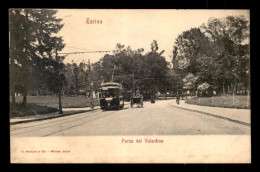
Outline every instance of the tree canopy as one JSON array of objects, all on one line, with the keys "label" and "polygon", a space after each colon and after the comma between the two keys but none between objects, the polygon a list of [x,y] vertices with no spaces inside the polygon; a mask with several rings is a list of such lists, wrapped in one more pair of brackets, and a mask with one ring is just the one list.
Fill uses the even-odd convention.
[{"label": "tree canopy", "polygon": [[62,19],[57,19],[55,15],[58,11],[45,9],[9,9],[9,24],[10,46],[10,89],[12,93],[12,97],[14,97],[14,92],[19,92],[23,94],[24,98],[24,103],[26,103],[26,98],[28,90],[33,89],[48,88],[53,91],[57,92],[65,78],[57,71],[62,70],[63,66],[62,61],[65,57],[57,55],[57,52],[62,50],[65,46],[61,37],[54,36],[64,26],[60,23]]},{"label": "tree canopy", "polygon": [[123,45],[118,43],[114,51],[114,55],[106,55],[99,61],[93,64],[92,65],[93,72],[99,79],[99,87],[101,82],[106,82],[113,81],[122,83],[126,91],[130,92],[138,90],[144,94],[148,95],[150,94],[154,94],[158,91],[165,91],[165,85],[167,85],[167,78],[168,64],[165,59],[161,54],[157,52],[158,48],[158,43],[154,40],[151,45],[151,51],[143,55],[144,48],[140,48],[136,50],[132,50],[130,46],[126,47]]},{"label": "tree canopy", "polygon": [[238,85],[242,85],[244,88],[248,88],[249,82],[249,22],[242,16],[228,16],[228,17],[219,19],[217,18],[210,18],[207,23],[198,28],[191,28],[190,30],[186,31],[179,35],[175,42],[173,54],[173,62],[174,70],[182,74],[182,79],[192,74],[198,78],[197,85],[205,82],[208,83],[224,93],[226,87],[232,87],[232,90],[236,92]]}]

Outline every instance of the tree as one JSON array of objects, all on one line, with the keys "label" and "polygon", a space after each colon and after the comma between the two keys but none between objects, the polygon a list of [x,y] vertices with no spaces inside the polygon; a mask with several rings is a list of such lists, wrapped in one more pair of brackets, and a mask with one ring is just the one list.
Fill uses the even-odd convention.
[{"label": "tree", "polygon": [[197,89],[198,89],[200,93],[199,96],[204,96],[209,95],[211,94],[207,93],[207,90],[210,88],[211,84],[210,86],[207,82],[203,82],[205,83],[200,84]]},{"label": "tree", "polygon": [[151,92],[151,94],[153,94],[159,91],[164,92],[165,88],[164,85],[167,85],[167,78],[168,68],[168,64],[163,56],[156,52],[151,52],[147,54],[146,55],[145,59],[144,68],[142,68],[146,70],[142,71],[147,75],[147,80],[142,84],[145,84]]},{"label": "tree", "polygon": [[156,52],[158,49],[158,44],[156,40],[153,40],[152,44],[151,42],[151,48],[152,52]]},{"label": "tree", "polygon": [[196,81],[197,81],[199,77],[198,76],[194,76],[194,75],[190,73],[183,78],[184,86],[192,89],[193,90],[193,94],[195,94],[196,88]]},{"label": "tree", "polygon": [[178,54],[178,50],[177,46],[174,46],[173,49],[173,54],[172,59],[173,69],[174,67],[177,71],[178,67],[178,63],[177,58]]},{"label": "tree", "polygon": [[226,88],[230,86],[232,87],[233,92],[237,92],[237,87],[243,83],[244,87],[248,88],[249,82],[249,47],[248,43],[249,37],[249,25],[243,16],[236,17],[232,16],[228,16],[228,17],[220,19],[213,18],[209,19],[208,23],[203,25],[199,28],[193,28],[180,34],[176,39],[173,52],[173,59],[172,61],[174,69],[178,75],[182,75],[182,79],[190,73],[198,77],[197,84],[206,82],[224,93]]},{"label": "tree", "polygon": [[200,28],[192,28],[189,30],[185,31],[178,36],[175,41],[175,44],[173,48],[173,56],[172,61],[174,73],[174,78],[175,82],[173,83],[173,87],[175,87],[175,92],[183,88],[181,87],[189,87],[193,89],[193,92],[195,92],[196,84],[200,82],[210,82],[208,66],[203,66],[210,64],[210,59],[207,57],[210,57],[213,51],[213,47],[209,40],[204,33],[201,32]]},{"label": "tree", "polygon": [[[41,9],[9,9],[9,23],[10,45],[10,63],[11,85],[10,83],[11,93],[12,97],[14,97],[14,93],[18,91],[18,88],[23,94],[23,104],[26,105],[26,100],[27,94],[29,89],[37,89],[40,85],[44,85],[42,80],[53,78],[57,78],[53,76],[45,75],[45,73],[51,74],[57,74],[51,72],[54,68],[59,71],[63,65],[61,64],[64,57],[57,55],[57,52],[61,50],[64,46],[62,43],[62,38],[54,36],[64,26],[60,23],[62,19],[56,19],[55,15],[57,11],[53,10]],[[22,76],[18,77],[15,72],[15,65],[19,66]],[[33,75],[36,71],[44,73],[43,78]]]},{"label": "tree", "polygon": [[[65,44],[63,44],[63,41],[61,37],[55,37],[57,36],[49,37],[46,36],[45,39],[46,42],[48,42],[48,50],[51,52],[48,52],[49,56],[49,61],[46,65],[45,68],[46,70],[45,71],[47,78],[47,83],[49,90],[53,91],[54,93],[58,95],[59,103],[59,114],[61,114],[63,113],[62,109],[61,96],[63,89],[64,85],[67,84],[65,74],[65,66],[63,62],[63,61],[65,57],[63,56],[58,55],[58,51],[60,51],[64,48]],[[61,27],[56,28],[59,29],[61,29]],[[47,39],[48,37],[48,41]]]},{"label": "tree", "polygon": [[[99,88],[102,81],[106,82],[111,81],[113,75],[113,81],[122,83],[125,92],[134,92],[138,90],[143,94],[147,96],[155,93],[158,91],[165,91],[168,84],[168,79],[167,81],[168,73],[168,64],[163,56],[161,56],[163,52],[159,53],[155,51],[151,51],[144,55],[142,54],[144,50],[142,47],[136,50],[132,50],[130,46],[126,47],[121,44],[117,44],[113,55],[105,55],[100,61],[93,64],[93,73],[97,76],[96,83],[99,83]],[[158,45],[155,40],[152,44],[156,45],[154,50],[158,50]]]},{"label": "tree", "polygon": [[[87,92],[90,91],[90,82],[91,82],[89,77],[90,69],[91,71],[90,64],[86,64],[83,62],[81,62],[78,67],[78,74],[77,78],[78,94],[81,94],[86,95]],[[89,68],[89,72],[88,70]]]},{"label": "tree", "polygon": [[198,60],[202,55],[206,55],[207,56],[211,54],[211,45],[208,38],[207,38],[205,34],[203,34],[199,28],[192,28],[191,30],[185,31],[177,37],[176,41],[175,42],[175,46],[178,47],[174,49],[175,61],[176,59],[175,65],[175,67],[177,62],[178,67],[181,71],[181,72],[186,74],[191,73],[195,75],[199,72],[200,69],[198,63],[199,65],[199,60]]},{"label": "tree", "polygon": [[77,83],[76,82],[77,76],[76,78],[75,71],[75,65],[77,68],[77,65],[75,63],[71,64],[69,63],[65,65],[65,75],[67,82],[65,89],[64,88],[65,94],[70,95],[75,95],[77,93],[76,90]]},{"label": "tree", "polygon": [[227,16],[229,17],[219,19],[211,18],[205,26],[205,24],[201,27],[204,31],[204,32],[209,38],[214,46],[215,50],[214,57],[215,57],[215,61],[218,66],[218,74],[215,78],[222,81],[223,89],[223,93],[225,93],[225,85],[231,85],[233,92],[237,92],[237,86],[242,80],[246,88],[247,86],[248,76],[247,74],[249,70],[249,47],[248,43],[249,37],[249,25],[247,20],[242,16]]},{"label": "tree", "polygon": [[[10,76],[11,74],[10,85],[12,98],[12,102],[16,101],[15,100],[14,93],[16,92],[15,88],[18,88],[22,92],[24,96],[23,103],[26,103],[27,90],[29,85],[28,83],[29,81],[28,76],[29,78],[30,72],[31,62],[35,55],[36,48],[30,44],[36,41],[35,35],[31,34],[32,28],[28,26],[30,26],[30,22],[29,17],[31,16],[29,10],[17,10],[9,9],[9,24],[10,46]],[[18,69],[23,72],[21,74],[16,72]],[[17,76],[18,73],[20,77]]]}]

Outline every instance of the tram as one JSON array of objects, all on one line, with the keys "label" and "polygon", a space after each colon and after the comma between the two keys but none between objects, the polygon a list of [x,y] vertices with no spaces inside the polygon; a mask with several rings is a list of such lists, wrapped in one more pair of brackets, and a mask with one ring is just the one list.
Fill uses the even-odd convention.
[{"label": "tram", "polygon": [[112,82],[106,82],[108,83],[103,83],[101,84],[101,88],[99,89],[100,93],[100,106],[102,110],[118,109],[122,109],[124,106],[124,102],[122,85],[120,83]]}]

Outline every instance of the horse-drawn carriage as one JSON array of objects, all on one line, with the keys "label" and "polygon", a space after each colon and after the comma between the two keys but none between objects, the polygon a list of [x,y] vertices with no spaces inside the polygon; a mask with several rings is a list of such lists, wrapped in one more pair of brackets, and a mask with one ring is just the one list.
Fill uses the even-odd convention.
[{"label": "horse-drawn carriage", "polygon": [[141,95],[133,95],[130,100],[131,105],[131,109],[135,103],[136,104],[138,108],[139,107],[143,107],[143,96]]}]

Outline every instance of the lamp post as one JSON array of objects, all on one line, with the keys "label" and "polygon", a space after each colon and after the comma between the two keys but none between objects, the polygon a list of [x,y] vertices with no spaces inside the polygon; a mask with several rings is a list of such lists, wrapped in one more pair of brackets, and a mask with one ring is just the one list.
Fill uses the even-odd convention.
[{"label": "lamp post", "polygon": [[94,107],[93,94],[93,85],[94,85],[91,81],[91,93],[90,98],[91,108],[93,111]]},{"label": "lamp post", "polygon": [[[58,93],[59,101],[59,114],[63,114],[62,106],[61,97],[62,86],[60,85],[62,85],[61,82],[62,82],[61,79],[61,72],[62,72],[59,65],[59,67],[58,70],[59,80],[59,84],[58,82],[59,88],[57,89],[59,89]],[[55,60],[58,61],[60,66],[60,64],[60,61],[59,61],[58,56],[58,51],[56,46],[55,53],[56,57]]]}]

